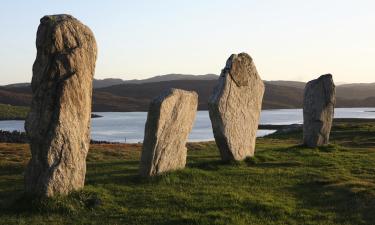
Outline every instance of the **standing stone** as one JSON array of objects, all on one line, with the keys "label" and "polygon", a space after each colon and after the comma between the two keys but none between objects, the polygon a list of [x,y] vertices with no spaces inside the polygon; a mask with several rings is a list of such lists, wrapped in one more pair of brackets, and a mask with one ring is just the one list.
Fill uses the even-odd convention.
[{"label": "standing stone", "polygon": [[335,100],[335,86],[331,74],[327,74],[321,76],[317,79],[310,81],[306,84],[304,92],[303,113],[304,122],[303,127],[303,134],[304,144],[309,147],[313,147],[325,145],[329,144],[329,137],[333,119],[334,114]]},{"label": "standing stone", "polygon": [[212,95],[209,100],[209,113],[216,143],[220,151],[221,157],[223,161],[237,160],[241,160],[254,155],[256,136],[264,91],[264,85],[258,73],[251,57],[247,53],[242,53],[237,55],[233,53],[227,61],[225,67],[222,71],[217,85]]},{"label": "standing stone", "polygon": [[25,129],[29,137],[32,156],[25,173],[25,187],[27,192],[43,196],[52,196],[56,194],[66,194],[72,191],[83,187],[86,173],[86,156],[88,152],[90,140],[90,131],[92,87],[97,51],[94,35],[89,28],[70,15],[53,15],[43,17],[38,28],[36,40],[37,56],[33,66],[32,91],[33,95],[31,108],[26,120]]},{"label": "standing stone", "polygon": [[164,172],[185,168],[187,154],[186,143],[189,134],[192,128],[196,113],[198,104],[198,96],[195,92],[176,89],[170,89],[152,101],[149,108],[146,125],[145,126],[145,133],[140,168],[140,176],[152,176],[160,174]]}]

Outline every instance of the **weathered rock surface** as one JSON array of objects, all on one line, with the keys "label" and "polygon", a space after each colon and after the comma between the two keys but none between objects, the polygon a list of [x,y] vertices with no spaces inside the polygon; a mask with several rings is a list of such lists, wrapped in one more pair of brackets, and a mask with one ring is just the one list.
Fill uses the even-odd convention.
[{"label": "weathered rock surface", "polygon": [[189,134],[192,128],[196,113],[198,104],[198,95],[194,92],[175,89],[171,89],[169,90],[153,100],[150,104],[145,129],[145,133],[140,168],[140,176],[154,176],[165,172],[184,168],[186,163],[186,158],[187,154],[186,143]]},{"label": "weathered rock surface", "polygon": [[216,143],[220,151],[221,157],[223,161],[236,160],[241,160],[254,155],[256,136],[264,91],[264,85],[258,73],[251,57],[247,53],[242,53],[237,55],[233,53],[227,61],[225,67],[222,71],[217,85],[212,95],[209,100],[209,113]]},{"label": "weathered rock surface", "polygon": [[25,129],[29,137],[32,157],[25,172],[25,188],[27,192],[44,196],[52,196],[56,194],[66,194],[72,191],[83,187],[86,173],[86,156],[88,152],[90,139],[90,130],[92,87],[97,51],[96,42],[93,34],[90,29],[70,15],[54,15],[42,17],[38,28],[36,40],[37,56],[33,66],[32,88],[33,96],[31,108],[26,120]]},{"label": "weathered rock surface", "polygon": [[305,145],[310,147],[314,147],[328,144],[334,114],[335,100],[335,86],[331,74],[327,74],[321,76],[317,79],[310,81],[306,84],[304,92],[303,113],[304,122],[303,127],[303,140]]}]

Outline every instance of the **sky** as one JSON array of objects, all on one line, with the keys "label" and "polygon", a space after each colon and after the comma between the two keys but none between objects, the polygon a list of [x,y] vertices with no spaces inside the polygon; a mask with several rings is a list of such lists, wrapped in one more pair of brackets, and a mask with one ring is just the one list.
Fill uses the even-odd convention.
[{"label": "sky", "polygon": [[193,74],[219,73],[224,66],[227,58],[234,53],[246,52],[252,56],[261,77],[265,80],[286,80],[307,81],[315,78],[322,74],[332,73],[335,82],[356,83],[364,83],[375,82],[375,0],[316,0],[312,1],[290,0],[178,0],[152,0],[122,1],[108,0],[104,1],[88,0],[75,1],[71,0],[58,1],[52,0],[9,0],[1,2],[0,13],[0,85],[21,82],[30,82],[32,75],[31,68],[36,56],[35,40],[40,18],[46,15],[67,13],[72,15],[91,28],[94,33],[98,47],[98,55],[95,78],[143,79],[157,75],[172,73]]}]

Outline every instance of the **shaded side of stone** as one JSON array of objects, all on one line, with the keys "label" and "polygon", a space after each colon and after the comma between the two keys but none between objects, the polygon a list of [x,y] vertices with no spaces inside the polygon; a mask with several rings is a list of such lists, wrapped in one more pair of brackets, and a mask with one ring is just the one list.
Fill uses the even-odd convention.
[{"label": "shaded side of stone", "polygon": [[334,115],[335,99],[335,86],[331,74],[327,74],[321,76],[317,79],[311,81],[307,83],[304,91],[303,114],[304,121],[303,128],[303,141],[306,146],[311,147],[326,145],[329,143],[329,138],[333,119]]}]

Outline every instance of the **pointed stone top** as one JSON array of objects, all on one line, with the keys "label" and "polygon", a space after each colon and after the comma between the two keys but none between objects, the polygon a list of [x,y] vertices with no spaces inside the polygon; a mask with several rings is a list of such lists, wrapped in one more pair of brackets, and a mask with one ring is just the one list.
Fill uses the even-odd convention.
[{"label": "pointed stone top", "polygon": [[333,78],[332,74],[323,74],[325,75],[321,75],[318,79],[332,79]]},{"label": "pointed stone top", "polygon": [[324,86],[328,85],[327,87],[328,89],[328,86],[332,86],[335,87],[334,81],[333,80],[333,76],[330,74],[323,74],[325,75],[321,75],[319,78],[311,80],[312,81],[307,82],[306,87],[307,88],[317,85],[323,84]]},{"label": "pointed stone top", "polygon": [[40,23],[45,24],[51,23],[54,24],[60,23],[61,21],[70,20],[75,20],[77,19],[72,16],[67,14],[58,14],[54,15],[47,15],[43,17],[40,19]]},{"label": "pointed stone top", "polygon": [[[228,72],[231,77],[236,84],[236,85],[240,87],[243,86],[247,86],[249,78],[257,74],[258,73],[254,73],[255,66],[253,64],[253,60],[249,54],[245,53],[241,53],[239,54],[232,54],[227,61],[226,64],[225,69],[224,67],[223,72]],[[225,74],[227,73],[222,73]]]},{"label": "pointed stone top", "polygon": [[[47,15],[41,18],[37,33],[36,44],[37,48],[47,48],[46,52],[68,52],[73,50],[73,49],[82,47],[85,48],[91,48],[96,49],[96,44],[94,36],[91,30],[77,19],[70,15],[66,14],[59,14],[57,15]],[[89,45],[86,43],[90,43]]]}]

